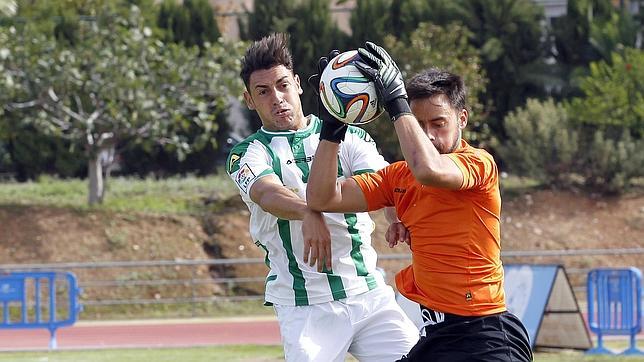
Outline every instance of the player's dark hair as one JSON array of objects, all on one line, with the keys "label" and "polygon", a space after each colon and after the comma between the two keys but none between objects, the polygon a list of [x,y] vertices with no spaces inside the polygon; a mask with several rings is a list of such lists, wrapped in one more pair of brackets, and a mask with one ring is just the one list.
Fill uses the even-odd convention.
[{"label": "player's dark hair", "polygon": [[455,74],[436,68],[430,68],[415,75],[409,80],[406,86],[409,101],[427,98],[440,94],[446,95],[449,100],[450,105],[457,110],[466,109],[466,104],[467,90],[461,77]]},{"label": "player's dark hair", "polygon": [[288,47],[289,39],[288,34],[282,33],[274,33],[254,42],[250,45],[241,61],[241,68],[240,75],[247,89],[249,88],[249,80],[252,73],[257,70],[264,70],[269,69],[275,66],[282,65],[292,71],[293,65],[292,56]]}]

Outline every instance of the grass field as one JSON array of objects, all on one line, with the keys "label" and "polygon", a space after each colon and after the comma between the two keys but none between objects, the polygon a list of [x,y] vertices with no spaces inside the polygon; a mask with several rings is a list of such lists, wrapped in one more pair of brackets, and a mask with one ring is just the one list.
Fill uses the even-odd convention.
[{"label": "grass field", "polygon": [[[222,170],[218,175],[203,177],[192,176],[168,178],[163,180],[118,177],[109,179],[107,183],[107,190],[104,203],[99,207],[104,210],[119,211],[128,211],[164,214],[177,214],[194,213],[203,210],[204,200],[215,200],[229,197],[237,193],[235,185]],[[4,182],[0,188],[0,204],[38,205],[75,208],[81,210],[87,209],[88,184],[86,180],[73,179],[65,180],[43,176],[37,182]]]},{"label": "grass field", "polygon": [[281,346],[269,346],[244,345],[240,346],[209,347],[154,349],[121,349],[74,351],[34,352],[20,352],[0,353],[0,362],[138,362],[143,361],[166,362],[229,361],[278,361],[283,360],[283,352]]},{"label": "grass field", "polygon": [[[143,361],[168,362],[243,361],[260,361],[264,362],[283,361],[283,352],[281,346],[240,345],[235,346],[155,349],[121,349],[74,351],[32,352],[10,352],[0,353],[0,362],[134,362]],[[574,351],[539,353],[535,354],[535,361],[552,362],[615,362],[642,361],[644,357],[606,356],[592,356]],[[346,361],[356,361],[349,356]]]}]

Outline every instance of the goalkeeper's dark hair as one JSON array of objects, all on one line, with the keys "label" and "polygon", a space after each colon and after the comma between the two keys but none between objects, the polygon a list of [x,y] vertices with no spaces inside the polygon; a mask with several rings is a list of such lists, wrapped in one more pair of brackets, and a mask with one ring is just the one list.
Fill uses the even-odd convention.
[{"label": "goalkeeper's dark hair", "polygon": [[440,94],[446,95],[452,107],[457,110],[466,109],[467,90],[461,77],[455,74],[436,68],[431,68],[414,75],[408,82],[406,88],[409,101],[427,98]]},{"label": "goalkeeper's dark hair", "polygon": [[292,71],[293,65],[292,56],[288,46],[289,42],[289,35],[284,33],[274,33],[254,42],[250,45],[241,61],[241,68],[240,75],[248,91],[250,77],[253,72],[259,70],[264,70],[281,65]]}]

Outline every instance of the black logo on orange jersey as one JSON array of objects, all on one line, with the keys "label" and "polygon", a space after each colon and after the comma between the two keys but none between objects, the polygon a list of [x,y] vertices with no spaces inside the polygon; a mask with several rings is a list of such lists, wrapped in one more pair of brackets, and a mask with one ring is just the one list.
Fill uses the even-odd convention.
[{"label": "black logo on orange jersey", "polygon": [[406,193],[406,189],[405,188],[401,188],[398,187],[394,188],[393,192],[396,193],[402,193],[402,194]]}]

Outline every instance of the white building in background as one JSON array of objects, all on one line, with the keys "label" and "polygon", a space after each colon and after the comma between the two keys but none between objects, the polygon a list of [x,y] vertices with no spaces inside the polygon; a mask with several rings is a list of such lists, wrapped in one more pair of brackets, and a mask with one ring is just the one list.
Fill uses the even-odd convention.
[{"label": "white building in background", "polygon": [[531,0],[534,2],[543,7],[545,15],[546,20],[550,23],[550,19],[566,15],[567,11],[567,0]]}]

